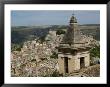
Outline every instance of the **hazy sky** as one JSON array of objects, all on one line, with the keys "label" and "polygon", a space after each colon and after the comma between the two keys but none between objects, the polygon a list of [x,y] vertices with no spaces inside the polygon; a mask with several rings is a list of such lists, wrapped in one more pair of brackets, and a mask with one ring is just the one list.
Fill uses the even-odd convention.
[{"label": "hazy sky", "polygon": [[[52,11],[54,10],[48,11],[50,10],[45,11],[45,10],[38,11],[36,10],[31,10],[25,11],[27,10],[22,11],[24,10],[20,10],[18,11],[14,10],[12,11],[11,12],[11,25],[14,26],[28,26],[32,25],[30,26],[43,25],[68,25],[71,15],[72,17],[73,11],[71,10],[59,10],[61,11],[56,10]],[[98,10],[94,10],[90,11],[84,10],[83,11],[79,10],[80,11],[74,11],[74,13],[77,19],[79,24],[100,24],[100,11]]]}]

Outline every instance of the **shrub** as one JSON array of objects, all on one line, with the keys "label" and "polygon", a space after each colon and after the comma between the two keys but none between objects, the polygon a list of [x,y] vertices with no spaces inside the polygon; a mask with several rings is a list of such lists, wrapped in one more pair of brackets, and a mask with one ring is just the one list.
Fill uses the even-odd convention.
[{"label": "shrub", "polygon": [[96,46],[90,50],[90,56],[92,57],[96,57],[100,58],[100,46]]},{"label": "shrub", "polygon": [[49,57],[52,58],[57,59],[58,57],[57,53],[56,52],[52,52],[54,53]]},{"label": "shrub", "polygon": [[21,51],[22,45],[23,44],[12,44],[11,47],[11,51]]},{"label": "shrub", "polygon": [[65,31],[60,29],[61,30],[57,30],[56,34],[58,35],[65,34]]},{"label": "shrub", "polygon": [[55,70],[51,75],[51,77],[59,77],[59,72]]}]

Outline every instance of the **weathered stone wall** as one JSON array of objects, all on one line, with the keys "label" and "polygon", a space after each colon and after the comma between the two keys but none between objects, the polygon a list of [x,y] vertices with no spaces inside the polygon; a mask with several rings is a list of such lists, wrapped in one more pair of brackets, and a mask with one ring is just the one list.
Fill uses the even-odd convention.
[{"label": "weathered stone wall", "polygon": [[59,69],[59,73],[61,74],[65,72],[64,69],[64,58],[62,57],[58,57],[58,61]]},{"label": "weathered stone wall", "polygon": [[76,53],[76,55],[67,54],[63,54],[63,53],[58,54],[58,58],[59,70],[60,73],[65,73],[64,59],[64,57],[68,57],[68,72],[70,73],[80,69],[81,69],[80,65],[81,67],[80,62],[80,58],[83,57],[84,57],[84,67],[86,67],[90,66],[90,55],[88,51],[84,51],[86,52],[80,52]]},{"label": "weathered stone wall", "polygon": [[73,57],[71,58],[69,58],[68,61],[68,65],[69,73],[73,72],[75,68],[75,61]]},{"label": "weathered stone wall", "polygon": [[[78,61],[76,63],[79,62],[80,65],[80,59],[81,57],[84,57],[84,65],[86,67],[90,66],[90,54],[89,51],[81,52],[81,53],[80,52],[77,53],[77,55],[76,55],[76,60]],[[79,65],[79,67],[81,66]],[[77,65],[77,64],[76,64]],[[79,68],[80,69],[80,68]]]},{"label": "weathered stone wall", "polygon": [[74,63],[75,67],[74,65],[74,70],[79,70],[80,68],[80,61],[79,57],[75,56],[74,55],[75,61],[75,65]]}]

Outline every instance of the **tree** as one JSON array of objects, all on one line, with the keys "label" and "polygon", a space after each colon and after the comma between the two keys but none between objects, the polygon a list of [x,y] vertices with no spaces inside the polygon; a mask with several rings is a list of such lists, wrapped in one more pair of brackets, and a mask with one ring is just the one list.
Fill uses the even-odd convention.
[{"label": "tree", "polygon": [[92,57],[96,57],[100,58],[100,46],[97,46],[93,47],[90,51],[90,56]]},{"label": "tree", "polygon": [[56,34],[58,35],[65,34],[65,31],[60,29],[61,30],[57,30]]},{"label": "tree", "polygon": [[45,37],[47,36],[41,36],[39,39],[42,44],[45,40]]},{"label": "tree", "polygon": [[12,44],[11,47],[11,51],[21,51],[21,49],[23,45],[21,44]]},{"label": "tree", "polygon": [[59,77],[60,76],[58,71],[55,70],[51,75],[51,77]]},{"label": "tree", "polygon": [[56,52],[52,52],[54,53],[49,57],[52,58],[57,59],[58,57],[57,53]]}]

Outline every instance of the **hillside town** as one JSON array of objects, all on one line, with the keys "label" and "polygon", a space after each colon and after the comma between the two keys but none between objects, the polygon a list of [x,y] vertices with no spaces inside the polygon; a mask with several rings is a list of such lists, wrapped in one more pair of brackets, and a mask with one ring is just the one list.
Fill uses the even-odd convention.
[{"label": "hillside town", "polygon": [[36,39],[32,41],[28,41],[24,43],[23,48],[21,48],[21,51],[13,51],[11,55],[12,57],[11,56],[12,60],[11,58],[12,61],[11,62],[12,76],[45,76],[45,70],[46,72],[48,71],[47,75],[49,72],[50,74],[57,70],[58,70],[58,63],[57,59],[50,58],[50,57],[53,53],[57,51],[55,47],[57,47],[59,45],[61,38],[62,40],[63,35],[58,36],[54,35],[57,33],[54,31],[50,31],[46,38],[46,41],[42,43],[39,42],[41,41],[36,40]]},{"label": "hillside town", "polygon": [[[11,76],[14,77],[54,77],[66,76],[83,77],[87,77],[100,76],[100,66],[99,62],[100,62],[99,58],[95,58],[95,62],[98,61],[97,63],[93,63],[93,66],[91,66],[91,61],[94,62],[90,58],[89,49],[95,46],[100,46],[100,43],[94,39],[93,38],[92,36],[86,36],[81,33],[76,29],[77,33],[75,33],[75,29],[77,26],[77,21],[75,17],[73,15],[70,20],[70,27],[74,25],[74,35],[76,36],[72,36],[73,33],[71,29],[69,30],[68,28],[66,34],[62,34],[58,35],[57,36],[56,31],[50,30],[43,42],[38,38],[35,39],[31,41],[28,41],[24,42],[23,46],[20,51],[12,51],[11,54]],[[77,59],[76,56],[80,57],[80,59]],[[86,71],[90,70],[89,73]],[[99,68],[94,68],[94,67],[98,67]],[[98,73],[96,76],[95,73]],[[85,55],[85,59],[83,58]],[[69,48],[69,51],[66,51],[68,50]],[[72,52],[70,52],[71,49]],[[91,72],[93,71],[94,73]],[[79,62],[79,66],[78,64]],[[78,38],[75,38],[76,37]],[[76,53],[73,53],[74,52]],[[62,59],[63,58],[65,59]],[[82,67],[83,66],[85,67]]]}]

